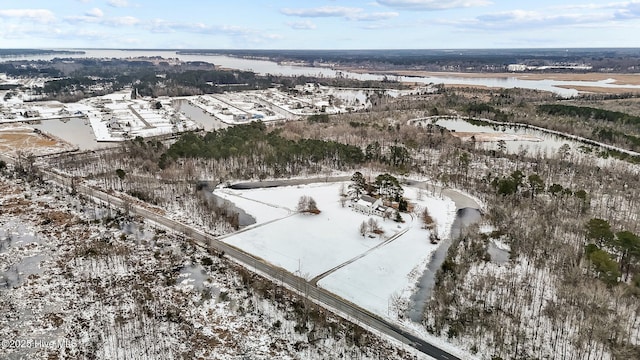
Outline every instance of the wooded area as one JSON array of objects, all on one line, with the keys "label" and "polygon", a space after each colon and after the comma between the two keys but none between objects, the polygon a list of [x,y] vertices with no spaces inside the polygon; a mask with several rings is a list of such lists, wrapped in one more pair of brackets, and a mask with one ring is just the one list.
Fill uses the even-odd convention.
[{"label": "wooded area", "polygon": [[[290,122],[271,126],[255,123],[204,134],[189,133],[166,143],[136,139],[117,149],[52,159],[54,165],[75,176],[89,178],[101,187],[137,194],[169,211],[190,213],[190,222],[220,235],[234,228],[224,210],[207,208],[197,184],[204,181],[216,184],[238,179],[262,179],[295,176],[326,176],[336,169],[351,172],[364,169],[374,172],[428,177],[445,187],[452,187],[470,193],[485,203],[484,227],[491,226],[489,233],[472,226],[456,241],[438,275],[432,298],[425,310],[422,324],[428,331],[494,359],[531,358],[595,359],[628,359],[640,357],[640,260],[637,254],[637,237],[640,232],[640,181],[637,164],[610,159],[607,164],[595,164],[594,158],[566,152],[548,155],[526,151],[510,152],[481,148],[472,142],[463,142],[437,126],[417,127],[406,120],[429,115],[469,111],[489,119],[501,114],[512,120],[590,137],[594,128],[614,128],[632,124],[600,119],[583,120],[564,113],[536,116],[540,105],[558,103],[550,94],[521,90],[442,89],[438,93],[398,98],[385,98],[365,112],[330,116],[327,122],[310,121]],[[616,107],[628,114],[638,100],[595,99],[591,97],[574,101],[577,105],[609,110]],[[493,240],[509,245],[509,261],[501,265],[492,261],[486,250]],[[127,175],[121,180],[115,169],[123,169]],[[625,143],[614,138],[612,144]]]}]

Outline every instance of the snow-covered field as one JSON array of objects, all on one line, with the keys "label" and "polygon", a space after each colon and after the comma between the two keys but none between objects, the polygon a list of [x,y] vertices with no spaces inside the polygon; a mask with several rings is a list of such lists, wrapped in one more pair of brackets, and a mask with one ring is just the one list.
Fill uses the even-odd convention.
[{"label": "snow-covered field", "polygon": [[316,308],[283,289],[278,288],[238,267],[231,262],[195,247],[178,236],[144,222],[112,211],[82,196],[73,196],[52,184],[29,184],[20,179],[5,177],[6,171],[0,171],[0,308],[5,312],[0,318],[0,359],[162,359],[195,358],[228,360],[239,359],[414,359],[425,358],[381,339]]},{"label": "snow-covered field", "polygon": [[[311,279],[352,259],[361,257],[319,280],[317,284],[382,316],[389,316],[389,308],[396,299],[409,297],[418,278],[438,245],[430,244],[429,233],[415,214],[403,214],[404,224],[374,216],[369,216],[353,211],[347,204],[343,208],[339,200],[340,187],[349,183],[318,183],[306,185],[246,190],[220,189],[216,194],[229,200],[256,218],[257,224],[226,238],[226,242],[264,259],[289,271]],[[437,225],[438,235],[442,238],[447,236],[455,216],[456,205],[449,198],[440,199],[418,194],[418,189],[405,187],[405,196],[421,210],[426,206]],[[310,196],[316,200],[321,213],[316,215],[292,213],[302,195]],[[384,232],[379,236],[362,236],[359,230],[362,222],[375,218]],[[394,235],[398,237],[386,244],[380,244]]]}]

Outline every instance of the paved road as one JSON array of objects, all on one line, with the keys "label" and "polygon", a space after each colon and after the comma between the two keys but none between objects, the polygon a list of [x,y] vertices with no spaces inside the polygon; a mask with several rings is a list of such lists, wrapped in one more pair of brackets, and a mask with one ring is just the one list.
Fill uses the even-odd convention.
[{"label": "paved road", "polygon": [[[361,324],[365,327],[371,329],[409,345],[423,353],[435,359],[450,360],[459,360],[459,358],[436,346],[412,334],[408,331],[324,289],[317,287],[305,279],[295,275],[281,268],[277,267],[219,240],[213,236],[192,228],[187,225],[158,214],[145,208],[130,204],[119,198],[97,189],[92,188],[82,184],[76,184],[76,191],[85,195],[93,197],[117,207],[127,207],[131,213],[144,217],[151,221],[173,230],[184,234],[203,247],[225,253],[226,256],[247,268],[259,273],[277,284],[285,285],[318,304],[334,312],[347,320]],[[68,177],[44,170],[45,178],[65,186],[71,186],[72,180]],[[7,161],[13,160],[0,155]]]}]

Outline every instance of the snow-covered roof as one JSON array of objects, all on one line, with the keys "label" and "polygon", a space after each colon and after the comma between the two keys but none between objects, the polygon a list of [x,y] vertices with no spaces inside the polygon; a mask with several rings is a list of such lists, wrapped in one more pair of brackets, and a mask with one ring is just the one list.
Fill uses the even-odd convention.
[{"label": "snow-covered roof", "polygon": [[375,203],[377,200],[377,199],[371,196],[367,195],[362,195],[359,200],[360,202],[360,200],[368,203],[371,204]]}]

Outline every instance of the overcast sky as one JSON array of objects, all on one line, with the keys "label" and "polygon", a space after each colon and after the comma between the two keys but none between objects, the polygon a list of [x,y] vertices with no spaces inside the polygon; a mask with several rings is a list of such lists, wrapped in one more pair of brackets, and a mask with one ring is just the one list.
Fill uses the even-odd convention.
[{"label": "overcast sky", "polygon": [[0,48],[168,48],[293,49],[406,49],[584,47],[640,47],[640,1],[555,0],[329,0],[43,0],[0,0]]}]

